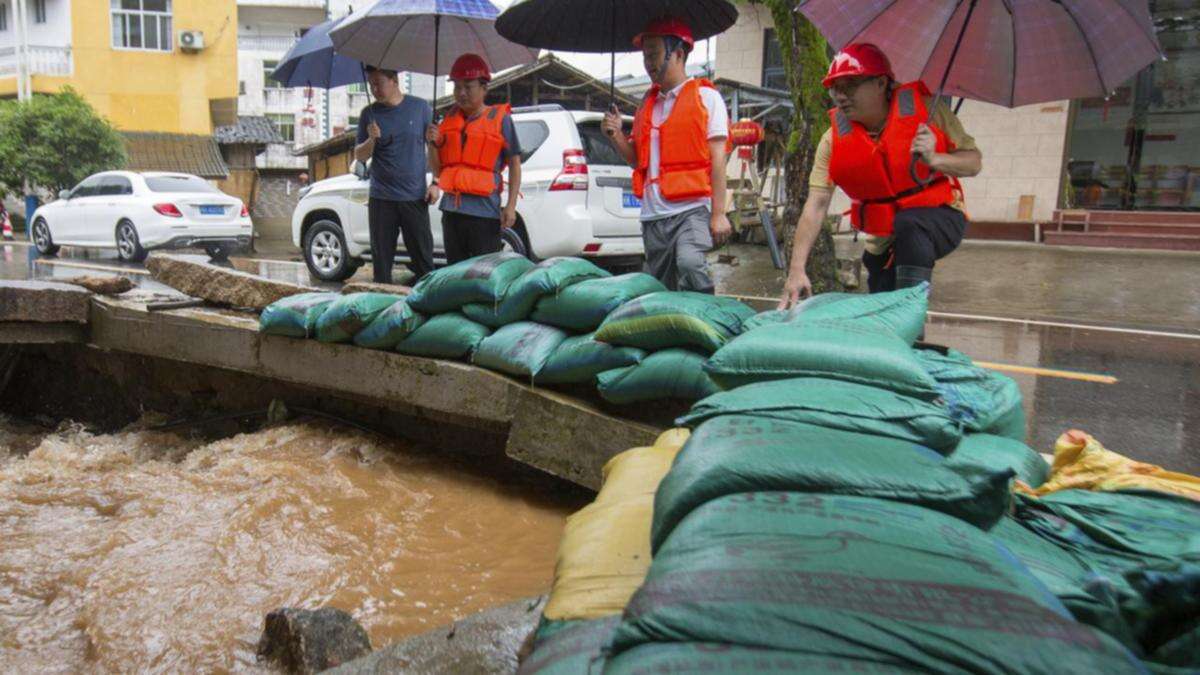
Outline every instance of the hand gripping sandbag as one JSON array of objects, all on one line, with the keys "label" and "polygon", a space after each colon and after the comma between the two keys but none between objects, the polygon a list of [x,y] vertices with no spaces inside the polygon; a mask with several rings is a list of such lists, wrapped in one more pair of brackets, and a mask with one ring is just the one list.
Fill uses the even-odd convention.
[{"label": "hand gripping sandbag", "polygon": [[330,292],[317,292],[315,293],[303,293],[283,298],[267,306],[260,315],[260,333],[300,338],[314,337],[316,330],[316,325],[319,318],[332,302],[343,296]]},{"label": "hand gripping sandbag", "polygon": [[1050,472],[1050,467],[1041,455],[1021,442],[1001,436],[969,433],[965,435],[946,460],[951,467],[966,466],[981,466],[991,470],[1012,469],[1017,479],[1032,488],[1036,488],[1045,482]]},{"label": "hand gripping sandbag", "polygon": [[425,322],[425,318],[412,310],[406,301],[402,300],[395,303],[383,311],[369,324],[355,335],[353,339],[355,345],[367,348],[383,350],[390,350],[410,335]]},{"label": "hand gripping sandbag", "polygon": [[650,351],[674,348],[691,348],[704,353],[712,353],[742,331],[742,322],[755,314],[751,308],[734,299],[687,291],[667,291],[644,296],[623,305],[608,316],[597,331],[595,339],[620,345],[636,347]]},{"label": "hand gripping sandbag", "polygon": [[950,414],[965,425],[969,431],[999,435],[1023,442],[1026,437],[1026,421],[1020,389],[1014,380],[1002,374],[976,366],[969,357],[955,350],[942,354],[933,350],[915,350],[914,355],[926,371],[932,376]]},{"label": "hand gripping sandbag", "polygon": [[539,300],[530,318],[538,322],[578,332],[594,331],[610,313],[629,301],[653,293],[667,291],[666,287],[652,276],[642,273],[630,273],[618,276],[585,280],[566,288],[554,295],[546,295]]},{"label": "hand gripping sandbag", "polygon": [[329,305],[317,321],[316,336],[319,341],[330,343],[348,342],[375,319],[378,315],[396,303],[405,300],[402,296],[379,293],[354,293],[341,296]]},{"label": "hand gripping sandbag", "polygon": [[755,491],[789,491],[864,496],[910,503],[941,511],[984,529],[1001,518],[1013,501],[1008,488],[1012,474],[1010,470],[957,472],[946,466],[941,454],[912,442],[801,423],[746,415],[728,415],[712,418],[697,427],[657,492],[651,542],[656,551],[685,516],[703,503],[730,494]]},{"label": "hand gripping sandbag", "polygon": [[535,377],[535,384],[577,384],[592,383],[600,373],[637,364],[647,355],[643,350],[630,347],[621,347],[594,340],[594,333],[570,337],[563,341]]},{"label": "hand gripping sandbag", "polygon": [[814,296],[796,307],[793,315],[787,320],[801,322],[816,319],[840,320],[850,322],[868,330],[888,330],[912,346],[924,330],[928,308],[928,282],[917,286],[889,292],[866,294],[829,293]]},{"label": "hand gripping sandbag", "polygon": [[746,414],[788,421],[801,422],[859,433],[889,437],[920,444],[946,454],[954,450],[962,438],[959,425],[938,405],[876,387],[824,378],[797,378],[751,384],[714,395],[697,403],[687,414],[675,421],[678,426],[694,427],[708,419],[727,414]]},{"label": "hand gripping sandbag", "polygon": [[533,263],[523,256],[512,252],[499,252],[475,257],[434,271],[424,277],[414,288],[408,299],[410,305],[414,310],[427,314],[438,314],[457,310],[470,303],[496,303],[501,299],[511,283],[533,267]]},{"label": "hand gripping sandbag", "polygon": [[476,303],[464,306],[463,311],[468,317],[485,325],[496,328],[528,318],[541,297],[556,295],[574,284],[587,280],[612,277],[610,273],[581,258],[567,257],[553,257],[540,262],[512,282],[500,300],[495,303]]},{"label": "hand gripping sandbag", "polygon": [[501,328],[483,340],[473,353],[472,362],[476,365],[512,375],[528,377],[535,377],[567,336],[565,332],[556,328],[532,322],[518,322]]},{"label": "hand gripping sandbag", "polygon": [[698,400],[717,393],[719,389],[703,370],[705,357],[685,349],[668,349],[648,354],[639,364],[600,373],[597,377],[598,389],[602,398],[613,404],[627,404],[665,399]]},{"label": "hand gripping sandbag", "polygon": [[763,326],[735,338],[711,357],[704,368],[720,387],[730,389],[763,381],[801,377],[817,377],[842,380],[886,389],[925,400],[937,399],[936,382],[922,367],[907,344],[885,331],[870,330],[835,320],[811,321]]},{"label": "hand gripping sandbag", "polygon": [[431,317],[411,334],[396,345],[396,351],[407,355],[447,359],[463,359],[468,357],[491,332],[487,327],[472,321],[459,313],[447,313]]},{"label": "hand gripping sandbag", "polygon": [[1043,586],[987,533],[950,516],[910,504],[876,499],[789,492],[758,492],[731,495],[705,503],[686,517],[656,552],[645,582],[631,600],[613,638],[611,659],[638,646],[661,641],[725,643],[877,664],[884,672],[892,665],[935,673],[1037,674],[1054,673],[1144,673],[1136,657],[1112,638],[1075,620]]}]

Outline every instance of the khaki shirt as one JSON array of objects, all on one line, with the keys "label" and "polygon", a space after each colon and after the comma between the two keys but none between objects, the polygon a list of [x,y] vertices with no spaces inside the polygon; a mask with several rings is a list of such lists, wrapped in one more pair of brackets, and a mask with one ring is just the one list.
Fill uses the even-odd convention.
[{"label": "khaki shirt", "polygon": [[[943,131],[958,150],[978,150],[975,139],[966,132],[961,122],[950,108],[947,102],[942,101],[930,116],[931,123]],[[809,179],[810,190],[819,190],[832,191],[834,187],[830,174],[830,164],[833,150],[832,129],[827,129],[819,141],[814,157],[813,164]],[[866,235],[866,246],[868,251],[877,255],[882,253],[890,246],[892,238]],[[964,211],[964,204],[960,194],[950,206]],[[925,97],[925,103],[928,108],[932,103],[932,97]]]}]

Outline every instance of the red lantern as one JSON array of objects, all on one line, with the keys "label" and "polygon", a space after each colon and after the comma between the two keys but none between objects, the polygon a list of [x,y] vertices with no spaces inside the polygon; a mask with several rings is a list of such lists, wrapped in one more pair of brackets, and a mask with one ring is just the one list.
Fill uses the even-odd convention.
[{"label": "red lantern", "polygon": [[749,146],[754,146],[762,142],[765,137],[765,129],[759,124],[749,119],[742,119],[730,126],[730,139],[733,145],[738,147]]}]

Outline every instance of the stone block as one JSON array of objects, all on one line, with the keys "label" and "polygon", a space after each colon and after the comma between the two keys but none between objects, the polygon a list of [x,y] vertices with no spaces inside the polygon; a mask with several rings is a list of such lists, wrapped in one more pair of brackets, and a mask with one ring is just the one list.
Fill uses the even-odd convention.
[{"label": "stone block", "polygon": [[146,266],[155,280],[178,290],[190,296],[221,305],[261,310],[273,302],[285,297],[315,290],[311,287],[270,280],[237,270],[221,267],[194,259],[175,255],[153,254],[146,260]]},{"label": "stone block", "polygon": [[84,323],[88,321],[91,292],[78,286],[58,282],[27,280],[0,280],[0,321],[51,323],[61,323],[65,322]]}]

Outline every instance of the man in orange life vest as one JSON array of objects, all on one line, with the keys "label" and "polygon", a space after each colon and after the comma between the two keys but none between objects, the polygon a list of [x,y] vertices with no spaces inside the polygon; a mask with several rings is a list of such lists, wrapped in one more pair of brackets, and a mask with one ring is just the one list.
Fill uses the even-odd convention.
[{"label": "man in orange life vest", "polygon": [[606,115],[603,126],[613,145],[634,168],[633,191],[642,201],[641,219],[647,271],[670,289],[714,293],[705,254],[729,235],[731,227],[725,213],[726,193],[726,145],[728,137],[728,116],[722,97],[708,80],[687,79],[685,65],[694,42],[690,28],[682,20],[668,17],[652,21],[633,43],[643,51],[644,66],[653,84],[635,118],[632,139],[626,137],[622,130],[622,120],[615,108]]},{"label": "man in orange life vest", "polygon": [[[501,249],[501,231],[516,225],[516,207],[521,179],[521,150],[508,104],[488,106],[484,104],[491,73],[483,58],[474,54],[463,54],[452,65],[450,76],[454,83],[455,106],[438,127],[430,127],[427,139],[438,151],[430,157],[431,167],[444,194],[441,202],[444,251],[449,264]],[[501,208],[502,179],[501,172],[507,166],[509,190],[506,204]]]},{"label": "man in orange life vest", "polygon": [[[795,234],[793,256],[780,307],[788,308],[813,291],[804,266],[829,207],[835,185],[843,189],[852,200],[851,219],[855,231],[867,234],[863,262],[869,273],[868,287],[872,293],[914,286],[931,280],[933,264],[959,246],[967,223],[958,178],[978,175],[983,157],[946,103],[929,112],[930,94],[922,83],[896,84],[888,58],[872,44],[851,44],[835,56],[824,82],[836,107],[830,111],[831,126],[818,145],[809,182],[809,195]],[[914,182],[910,170],[913,154],[920,158],[915,171],[925,185]]]}]

